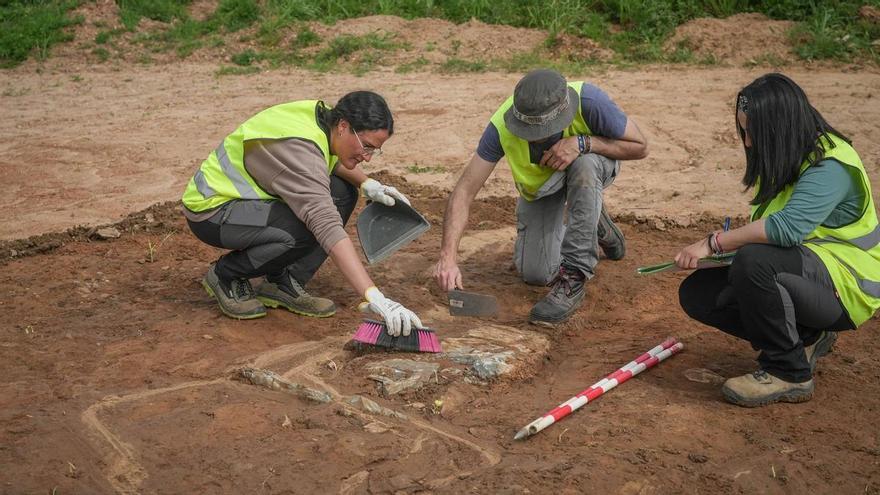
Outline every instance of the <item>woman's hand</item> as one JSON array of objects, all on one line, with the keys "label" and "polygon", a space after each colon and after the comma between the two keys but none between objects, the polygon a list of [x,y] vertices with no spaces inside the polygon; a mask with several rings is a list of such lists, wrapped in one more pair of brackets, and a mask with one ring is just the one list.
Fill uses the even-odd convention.
[{"label": "woman's hand", "polygon": [[708,238],[703,238],[684,248],[675,256],[674,260],[677,266],[684,269],[696,269],[700,259],[710,256],[714,254],[709,245]]}]

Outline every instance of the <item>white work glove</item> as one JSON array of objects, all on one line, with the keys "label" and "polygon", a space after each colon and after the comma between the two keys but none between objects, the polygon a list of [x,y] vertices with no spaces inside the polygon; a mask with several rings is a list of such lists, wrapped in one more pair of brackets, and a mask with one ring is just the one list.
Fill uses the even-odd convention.
[{"label": "white work glove", "polygon": [[394,206],[395,200],[399,200],[410,206],[410,202],[407,197],[393,187],[384,185],[373,179],[369,178],[361,184],[360,189],[365,198],[378,202],[387,206]]},{"label": "white work glove", "polygon": [[363,311],[371,311],[381,316],[385,322],[388,334],[393,337],[401,335],[406,336],[410,335],[412,329],[424,328],[420,319],[416,314],[399,303],[387,298],[374,286],[368,289],[365,293],[366,302],[362,302],[358,307]]}]

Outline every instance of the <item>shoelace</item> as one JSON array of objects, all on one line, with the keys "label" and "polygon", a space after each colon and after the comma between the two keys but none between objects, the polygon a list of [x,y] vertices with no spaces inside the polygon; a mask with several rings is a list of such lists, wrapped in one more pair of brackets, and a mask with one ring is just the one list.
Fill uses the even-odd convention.
[{"label": "shoelace", "polygon": [[564,288],[564,294],[567,296],[571,294],[572,290],[572,276],[564,269],[560,269],[559,273],[547,284],[553,288],[554,292],[555,291],[562,287]]},{"label": "shoelace", "polygon": [[243,279],[236,279],[232,281],[231,286],[232,293],[234,298],[239,300],[244,299],[249,299],[255,296],[254,290],[248,281]]},{"label": "shoelace", "polygon": [[288,279],[291,285],[293,290],[298,296],[302,296],[309,297],[309,293],[302,287],[294,277],[288,275]]},{"label": "shoelace", "polygon": [[758,380],[764,379],[768,375],[766,371],[762,370],[757,370],[752,373],[754,378]]}]

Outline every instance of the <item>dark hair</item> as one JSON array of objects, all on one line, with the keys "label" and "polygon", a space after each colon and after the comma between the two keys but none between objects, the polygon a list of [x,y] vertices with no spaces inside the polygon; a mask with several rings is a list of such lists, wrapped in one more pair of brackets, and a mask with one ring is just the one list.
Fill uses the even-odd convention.
[{"label": "dark hair", "polygon": [[[760,183],[760,188],[750,204],[757,205],[772,199],[784,188],[798,180],[801,164],[807,159],[812,167],[824,158],[824,152],[819,142],[820,136],[827,140],[829,132],[849,142],[845,136],[833,128],[809,102],[805,93],[794,81],[782,74],[771,73],[760,77],[742,89],[736,97],[735,114],[739,109],[746,114],[746,129],[742,129],[735,120],[746,153],[746,168],[742,183],[749,189]],[[751,147],[745,146],[746,131],[750,137]]]},{"label": "dark hair", "polygon": [[332,109],[327,107],[322,103],[317,106],[318,120],[330,129],[344,119],[350,124],[354,132],[377,130],[388,130],[389,136],[393,134],[394,123],[392,114],[383,97],[374,92],[366,91],[354,91],[343,96]]}]

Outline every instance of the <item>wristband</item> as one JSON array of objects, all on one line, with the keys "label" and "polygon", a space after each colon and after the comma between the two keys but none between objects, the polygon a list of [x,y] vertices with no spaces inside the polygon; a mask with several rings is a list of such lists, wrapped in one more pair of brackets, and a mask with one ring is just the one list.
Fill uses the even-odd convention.
[{"label": "wristband", "polygon": [[587,137],[586,135],[587,141],[587,148],[585,153],[583,154],[588,154],[592,152],[592,137],[588,135]]},{"label": "wristband", "polygon": [[708,235],[707,239],[707,243],[710,250],[714,255],[720,255],[724,253],[723,249],[718,241],[718,233],[713,232]]},{"label": "wristband", "polygon": [[716,233],[715,232],[714,237],[715,244],[718,250],[715,254],[719,255],[724,253],[724,250],[720,242],[720,233]]},{"label": "wristband", "polygon": [[586,146],[584,136],[580,135],[577,135],[579,154],[582,155],[586,153]]}]

